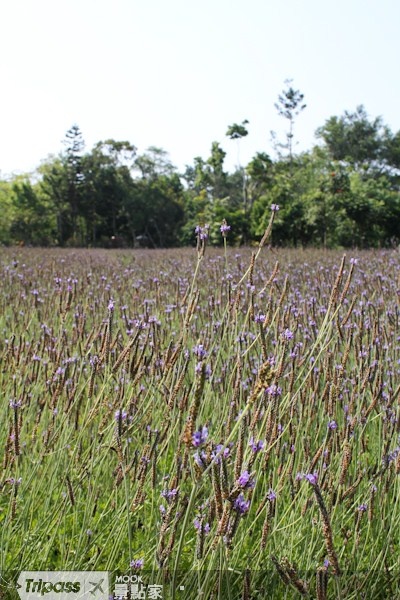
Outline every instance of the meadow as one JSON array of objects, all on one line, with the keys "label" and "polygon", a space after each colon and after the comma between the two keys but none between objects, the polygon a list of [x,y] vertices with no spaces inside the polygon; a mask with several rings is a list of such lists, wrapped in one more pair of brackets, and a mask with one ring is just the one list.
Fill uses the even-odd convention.
[{"label": "meadow", "polygon": [[139,573],[150,583],[164,585],[164,598],[319,598],[400,598],[399,413],[400,332],[399,321],[400,256],[397,250],[363,251],[276,250],[263,244],[255,248],[208,248],[199,233],[197,249],[145,250],[1,249],[0,376],[0,573],[25,570],[105,570],[122,573]]}]

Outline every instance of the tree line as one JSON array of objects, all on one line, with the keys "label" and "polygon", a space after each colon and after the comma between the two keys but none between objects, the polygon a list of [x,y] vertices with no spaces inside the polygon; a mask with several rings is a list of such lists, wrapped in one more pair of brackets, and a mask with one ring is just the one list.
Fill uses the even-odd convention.
[{"label": "tree line", "polygon": [[[378,247],[396,245],[400,242],[400,132],[394,133],[379,118],[371,119],[363,106],[330,118],[315,132],[318,142],[309,152],[295,153],[295,120],[306,107],[303,96],[288,80],[275,107],[288,124],[285,136],[280,142],[274,135],[275,157],[259,151],[246,166],[239,166],[230,174],[225,167],[226,154],[219,142],[212,142],[208,158],[197,157],[179,174],[163,149],[152,146],[140,155],[130,142],[111,139],[99,142],[89,151],[85,151],[84,139],[78,125],[73,125],[66,134],[64,148],[58,156],[51,156],[31,175],[20,175],[0,181],[0,244],[79,246],[168,247],[194,244],[194,230],[197,225],[209,224],[210,243],[222,243],[220,226],[224,219],[230,226],[229,236],[231,244],[250,244],[261,239],[270,217],[271,206],[279,206],[273,232],[273,243],[279,245],[333,247]],[[238,144],[248,133],[248,120],[228,126],[227,136]]]}]

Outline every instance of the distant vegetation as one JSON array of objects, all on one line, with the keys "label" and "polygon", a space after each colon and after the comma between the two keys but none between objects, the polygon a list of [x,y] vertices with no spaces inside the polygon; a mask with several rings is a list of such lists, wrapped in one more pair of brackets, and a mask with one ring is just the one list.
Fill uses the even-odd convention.
[{"label": "distant vegetation", "polygon": [[[194,244],[194,226],[210,224],[210,242],[217,244],[221,241],[219,227],[225,218],[230,226],[230,243],[245,244],[260,240],[269,218],[271,204],[279,205],[272,242],[277,245],[333,247],[376,247],[398,245],[400,238],[400,132],[392,133],[379,117],[371,120],[362,106],[339,117],[331,117],[315,132],[320,143],[307,152],[295,154],[295,120],[306,107],[302,94],[288,81],[275,106],[288,125],[283,143],[274,136],[275,158],[259,151],[246,166],[238,165],[232,174],[224,168],[225,152],[218,142],[213,142],[208,159],[197,157],[180,175],[163,149],[152,147],[140,155],[130,142],[110,140],[98,142],[88,153],[79,127],[75,125],[67,132],[64,150],[57,156],[50,156],[33,174],[16,176],[0,182],[0,244],[9,244],[77,246],[145,246],[157,248]],[[238,144],[248,132],[248,120],[228,127],[226,135]]]}]

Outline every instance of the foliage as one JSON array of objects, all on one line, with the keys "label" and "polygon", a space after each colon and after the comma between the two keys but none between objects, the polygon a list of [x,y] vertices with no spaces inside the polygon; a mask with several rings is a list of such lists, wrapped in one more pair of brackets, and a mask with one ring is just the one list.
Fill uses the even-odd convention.
[{"label": "foliage", "polygon": [[[97,143],[87,152],[80,128],[76,124],[67,132],[63,151],[57,156],[49,156],[32,175],[19,176],[0,183],[1,218],[0,223],[0,244],[16,244],[78,246],[136,246],[163,247],[195,244],[195,226],[211,223],[210,242],[214,245],[223,244],[219,228],[224,219],[230,226],[229,243],[237,245],[253,243],[261,239],[270,216],[270,205],[280,206],[273,234],[273,241],[276,245],[339,247],[379,247],[400,244],[400,132],[392,133],[379,117],[371,120],[363,106],[340,117],[331,117],[316,132],[321,144],[302,154],[294,154],[293,133],[295,120],[305,107],[303,94],[292,87],[289,80],[276,105],[280,115],[290,122],[285,144],[279,144],[288,152],[273,159],[265,152],[258,152],[244,168],[239,163],[233,172],[228,172],[225,165],[226,153],[218,141],[212,142],[209,157],[195,157],[182,174],[178,174],[166,151],[153,145],[141,154],[129,141],[107,140]],[[228,126],[226,135],[237,143],[248,134],[248,120]]]}]

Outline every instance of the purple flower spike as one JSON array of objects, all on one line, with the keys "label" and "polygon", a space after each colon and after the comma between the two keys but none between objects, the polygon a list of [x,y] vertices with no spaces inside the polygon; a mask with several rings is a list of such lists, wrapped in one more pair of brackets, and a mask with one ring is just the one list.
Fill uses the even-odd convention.
[{"label": "purple flower spike", "polygon": [[293,339],[294,336],[293,332],[289,329],[287,327],[283,333],[283,335],[284,339],[288,341],[289,340]]},{"label": "purple flower spike", "polygon": [[249,509],[250,505],[250,500],[246,501],[243,495],[244,494],[240,494],[234,503],[234,509],[241,515],[242,515],[246,514]]},{"label": "purple flower spike", "polygon": [[262,450],[264,446],[264,442],[261,440],[260,440],[256,442],[254,441],[253,436],[249,441],[249,445],[254,453],[256,453]]},{"label": "purple flower spike", "polygon": [[193,352],[197,357],[200,360],[204,359],[207,355],[207,353],[205,349],[203,344],[199,344],[193,347]]},{"label": "purple flower spike", "polygon": [[266,315],[264,314],[258,313],[260,314],[255,315],[254,320],[257,323],[264,323],[265,321]]},{"label": "purple flower spike", "polygon": [[198,431],[194,432],[192,440],[192,443],[194,447],[198,447],[205,443],[207,439],[208,435],[208,430],[206,426],[204,426]]},{"label": "purple flower spike", "polygon": [[221,233],[223,237],[226,237],[227,233],[230,231],[231,227],[231,226],[227,224],[225,220],[224,220],[220,228]]},{"label": "purple flower spike", "polygon": [[306,474],[305,477],[311,485],[315,486],[317,484],[318,480],[318,474],[319,473],[315,472],[312,474]]},{"label": "purple flower spike", "polygon": [[245,488],[253,488],[255,484],[254,480],[250,478],[250,473],[249,475],[248,471],[244,471],[240,476],[237,481],[237,483],[240,487]]},{"label": "purple flower spike", "polygon": [[127,412],[124,410],[117,410],[115,413],[115,420],[118,421],[121,419],[121,420],[125,420],[127,417]]},{"label": "purple flower spike", "polygon": [[204,241],[208,239],[209,229],[209,225],[207,224],[203,227],[197,225],[195,229],[195,232],[199,239]]}]

